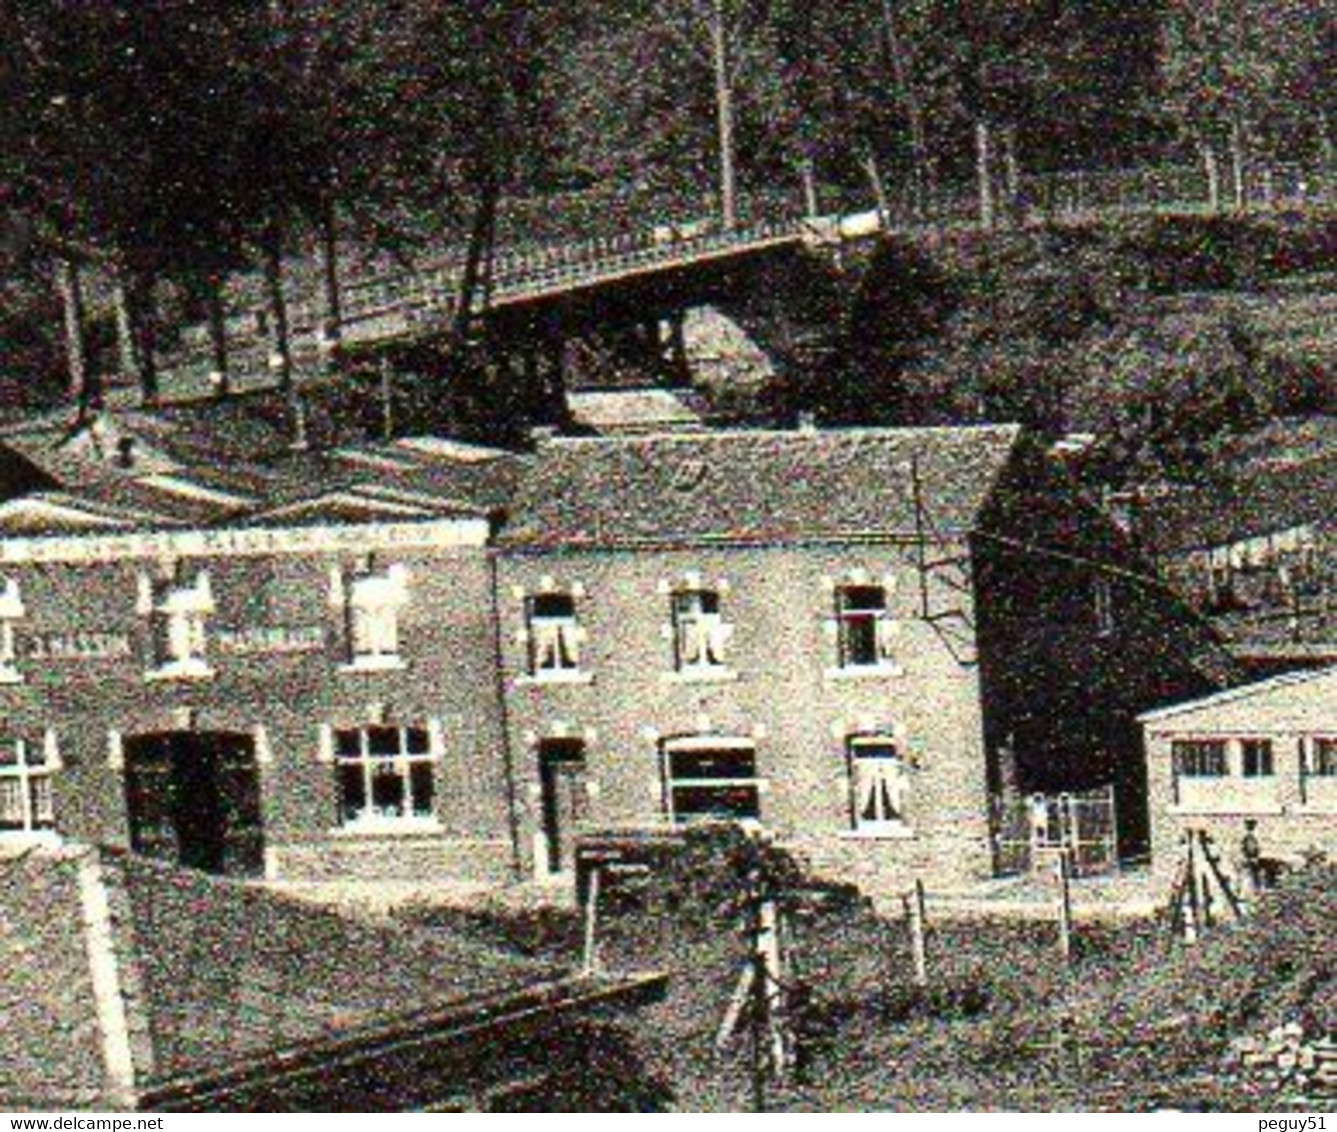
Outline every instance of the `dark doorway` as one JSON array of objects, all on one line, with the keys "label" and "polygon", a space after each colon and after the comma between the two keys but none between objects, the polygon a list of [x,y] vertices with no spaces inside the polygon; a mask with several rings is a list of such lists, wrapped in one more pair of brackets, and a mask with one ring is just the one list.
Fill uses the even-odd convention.
[{"label": "dark doorway", "polygon": [[263,837],[258,771],[252,738],[245,734],[205,732],[173,732],[133,737],[125,741],[126,791],[132,848],[137,853],[211,873],[249,876],[263,873]]},{"label": "dark doorway", "polygon": [[548,739],[541,741],[539,748],[542,836],[545,860],[539,863],[541,870],[551,874],[568,871],[572,864],[572,829],[583,818],[586,793],[585,754],[583,742],[573,739]]}]

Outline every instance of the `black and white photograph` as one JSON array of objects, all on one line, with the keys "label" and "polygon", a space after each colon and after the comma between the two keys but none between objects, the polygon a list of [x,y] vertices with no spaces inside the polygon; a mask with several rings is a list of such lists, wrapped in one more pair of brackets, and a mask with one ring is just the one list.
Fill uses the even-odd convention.
[{"label": "black and white photograph", "polygon": [[1219,1128],[1321,1132],[1337,1107],[1337,161],[1337,9],[1332,0],[0,0],[0,1113],[7,1129],[175,1130],[187,1113],[952,1113],[953,1129],[1020,1113],[1233,1114]]}]

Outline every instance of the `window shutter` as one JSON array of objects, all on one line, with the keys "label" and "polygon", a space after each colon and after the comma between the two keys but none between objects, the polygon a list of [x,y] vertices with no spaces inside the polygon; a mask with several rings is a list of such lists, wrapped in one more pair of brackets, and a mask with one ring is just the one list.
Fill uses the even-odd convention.
[{"label": "window shutter", "polygon": [[43,760],[46,767],[53,771],[62,769],[63,765],[61,759],[57,735],[55,729],[47,728],[43,737]]},{"label": "window shutter", "polygon": [[117,730],[108,730],[108,765],[110,769],[120,771],[125,767],[123,740],[121,732]]},{"label": "window shutter", "polygon": [[321,724],[319,728],[319,745],[318,758],[321,763],[331,764],[335,761],[334,746],[334,727],[329,724]]},{"label": "window shutter", "polygon": [[432,717],[428,722],[429,749],[432,756],[439,761],[444,758],[446,747],[443,721]]}]

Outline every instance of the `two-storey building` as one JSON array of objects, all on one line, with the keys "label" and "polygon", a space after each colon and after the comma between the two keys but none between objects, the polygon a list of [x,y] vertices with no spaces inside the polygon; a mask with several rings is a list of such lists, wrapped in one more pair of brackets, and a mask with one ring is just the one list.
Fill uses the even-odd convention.
[{"label": "two-storey building", "polygon": [[26,489],[0,504],[0,835],[61,835],[119,845],[211,871],[272,877],[451,876],[500,879],[512,873],[512,843],[496,659],[488,545],[495,510],[515,471],[512,457],[437,440],[407,440],[375,448],[289,455],[263,427],[199,434],[144,414],[125,414],[68,432],[47,428],[13,431],[4,438],[12,457],[33,470]]},{"label": "two-storey building", "polygon": [[1011,426],[974,428],[710,433],[550,441],[539,449],[500,535],[497,601],[510,738],[523,848],[539,875],[565,871],[581,831],[660,828],[714,816],[759,822],[821,867],[874,889],[898,886],[912,872],[942,881],[991,876],[999,863],[994,825],[997,800],[1039,792],[1113,786],[1126,851],[1146,851],[1145,779],[1135,714],[1174,696],[1218,688],[1229,666],[1210,636],[1137,565],[1116,533]]}]

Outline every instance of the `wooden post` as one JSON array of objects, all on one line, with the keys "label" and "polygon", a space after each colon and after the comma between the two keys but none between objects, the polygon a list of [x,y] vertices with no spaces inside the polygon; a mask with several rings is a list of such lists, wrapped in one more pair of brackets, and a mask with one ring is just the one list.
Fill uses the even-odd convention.
[{"label": "wooden post", "polygon": [[1065,963],[1070,963],[1072,958],[1072,919],[1070,885],[1071,868],[1068,848],[1062,847],[1058,852],[1055,863],[1055,873],[1058,884],[1058,902],[1057,906],[1059,951]]},{"label": "wooden post", "polygon": [[926,907],[924,887],[921,879],[916,879],[912,891],[903,897],[910,935],[914,970],[914,982],[917,987],[926,987],[928,982],[928,974],[926,940]]},{"label": "wooden post", "polygon": [[393,367],[388,357],[382,356],[379,362],[379,390],[382,414],[382,439],[387,442],[394,438]]},{"label": "wooden post", "polygon": [[595,863],[590,870],[585,906],[582,975],[591,976],[598,972],[599,965],[597,931],[598,903],[600,889],[601,867]]},{"label": "wooden post", "polygon": [[1186,942],[1193,943],[1197,941],[1200,926],[1199,919],[1198,890],[1194,839],[1192,831],[1185,833],[1186,850],[1185,867],[1185,887],[1188,905],[1187,914],[1184,919],[1184,934]]}]

